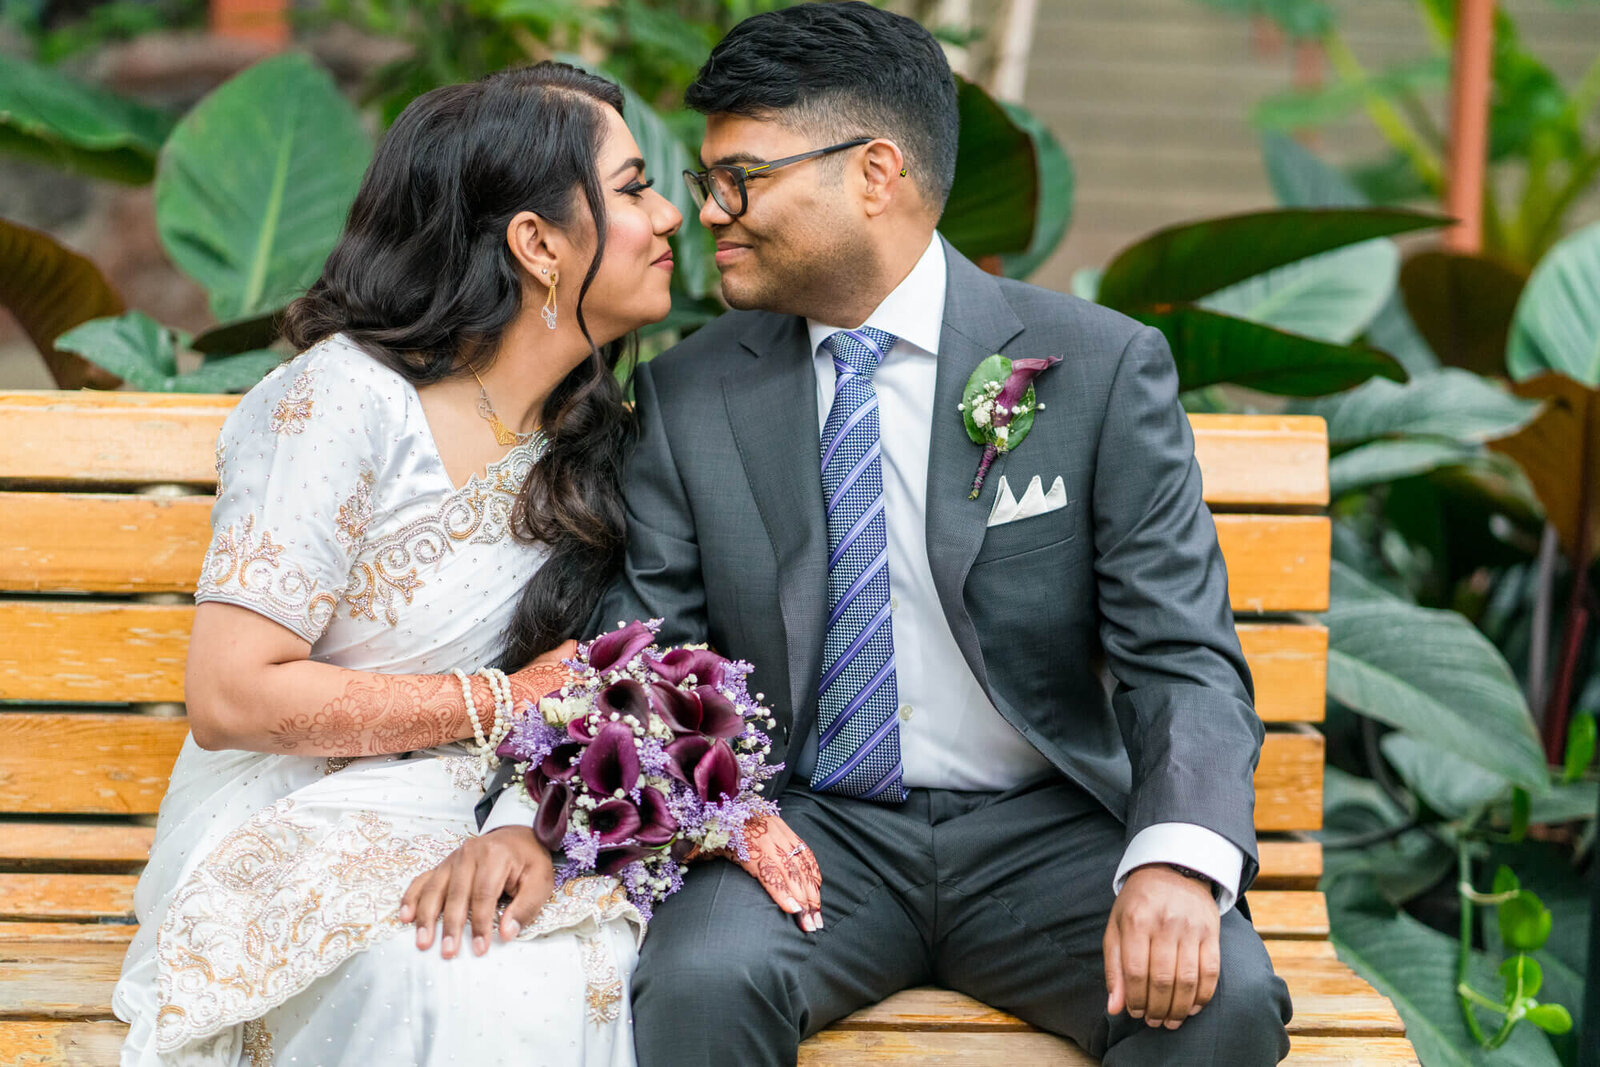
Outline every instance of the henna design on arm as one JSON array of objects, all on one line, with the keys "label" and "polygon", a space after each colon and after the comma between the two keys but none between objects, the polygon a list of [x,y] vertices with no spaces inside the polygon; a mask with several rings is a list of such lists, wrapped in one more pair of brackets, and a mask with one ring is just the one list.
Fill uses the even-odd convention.
[{"label": "henna design on arm", "polygon": [[[472,728],[455,678],[445,675],[389,676],[363,673],[350,682],[343,693],[317,711],[284,717],[270,732],[273,748],[282,752],[316,756],[350,757],[421,750],[472,736]],[[494,706],[487,684],[474,679],[474,699],[480,708]]]}]

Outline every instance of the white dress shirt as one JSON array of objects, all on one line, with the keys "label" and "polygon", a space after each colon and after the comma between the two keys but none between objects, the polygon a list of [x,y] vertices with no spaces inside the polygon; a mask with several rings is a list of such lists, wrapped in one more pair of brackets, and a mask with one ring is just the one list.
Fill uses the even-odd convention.
[{"label": "white dress shirt", "polygon": [[[898,338],[872,377],[878,400],[899,717],[900,746],[906,787],[999,792],[1054,773],[1051,763],[1000,715],[966,663],[945,618],[933,580],[926,542],[926,493],[937,367],[947,284],[947,267],[942,243],[936,234],[911,272],[861,325],[880,329]],[[1239,849],[1218,833],[1194,824],[1172,822],[1149,826],[1130,841],[1113,880],[1118,892],[1134,868],[1153,863],[1172,863],[1198,870],[1219,884],[1219,908],[1226,913],[1236,899],[1244,859]],[[840,327],[806,321],[816,370],[819,427],[826,423],[837,381],[831,355],[820,347]],[[528,810],[501,812],[519,807],[502,796],[484,829],[532,822]],[[794,770],[797,780],[808,781],[816,759],[817,734],[814,727]]]}]

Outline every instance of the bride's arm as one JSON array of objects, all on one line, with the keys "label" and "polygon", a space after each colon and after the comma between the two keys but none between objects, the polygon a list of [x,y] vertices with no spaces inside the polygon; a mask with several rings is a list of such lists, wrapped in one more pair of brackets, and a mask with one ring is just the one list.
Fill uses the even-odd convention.
[{"label": "bride's arm", "polygon": [[[308,659],[310,644],[287,628],[246,608],[214,602],[197,605],[188,657],[186,695],[190,727],[196,743],[206,749],[235,749],[319,757],[346,757],[414,751],[475,736],[460,683],[453,675],[393,675],[347,670]],[[570,643],[540,657],[533,665],[508,677],[516,703],[538,698],[560,685],[565,673],[558,662],[574,650]],[[487,732],[493,721],[494,698],[486,680],[474,676],[469,678],[480,726]]]}]

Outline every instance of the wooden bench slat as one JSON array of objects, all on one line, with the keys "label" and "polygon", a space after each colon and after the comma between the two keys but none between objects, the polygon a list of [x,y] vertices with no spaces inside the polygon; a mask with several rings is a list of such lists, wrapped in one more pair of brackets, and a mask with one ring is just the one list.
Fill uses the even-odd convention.
[{"label": "wooden bench slat", "polygon": [[1221,514],[1214,516],[1218,541],[1228,567],[1230,600],[1235,613],[1321,612],[1327,610],[1330,578],[1331,524],[1325,516],[1299,515]]},{"label": "wooden bench slat", "polygon": [[17,813],[152,814],[158,811],[175,759],[187,733],[187,719],[116,713],[37,714],[22,712],[4,712],[0,714],[0,810]]},{"label": "wooden bench slat", "polygon": [[1213,506],[1323,507],[1329,502],[1328,448],[1325,422],[1319,417],[1210,414],[1189,415],[1195,438],[1196,458],[1202,472],[1204,499]]},{"label": "wooden bench slat", "polygon": [[1266,839],[1258,841],[1258,855],[1261,867],[1254,887],[1259,890],[1315,889],[1321,877],[1323,869],[1322,847],[1320,842]]},{"label": "wooden bench slat", "polygon": [[61,942],[35,946],[25,942],[0,941],[0,1019],[101,1019],[111,1017],[110,1004],[112,988],[118,979],[126,945],[86,942]]},{"label": "wooden bench slat", "polygon": [[[182,702],[183,673],[194,609],[188,605],[134,604],[0,599],[0,699],[21,701]],[[1327,635],[1323,627],[1274,622],[1240,622],[1238,633],[1255,682],[1258,712],[1265,722],[1319,722],[1324,715]]]},{"label": "wooden bench slat", "polygon": [[[0,439],[15,444],[0,454],[0,479],[19,482],[118,484],[180,483],[204,487],[214,485],[214,446],[223,421],[238,399],[232,396],[82,391],[0,391]],[[1324,421],[1317,417],[1199,414],[1190,416],[1206,501],[1216,506],[1317,507],[1328,502],[1327,447]]]},{"label": "wooden bench slat", "polygon": [[[142,865],[146,860],[155,835],[153,827],[122,824],[97,824],[50,822],[0,822],[0,864],[22,863],[68,865],[97,864]],[[4,795],[5,786],[0,785],[0,795]]]},{"label": "wooden bench slat", "polygon": [[183,678],[193,607],[184,605],[128,604],[0,600],[0,699],[20,701],[163,702],[183,700]]},{"label": "wooden bench slat", "polygon": [[189,394],[151,394],[89,391],[19,391],[0,393],[0,439],[8,443],[0,452],[0,480],[86,484],[119,483],[126,484],[181,483],[208,486],[215,484],[215,441],[224,419],[236,404],[238,397]]},{"label": "wooden bench slat", "polygon": [[104,919],[129,920],[133,919],[133,895],[138,876],[131,875],[0,873],[0,921],[75,921],[91,923]]},{"label": "wooden bench slat", "polygon": [[119,1062],[121,1045],[127,1033],[127,1026],[117,1020],[89,1022],[27,1021],[0,1022],[0,1063],[31,1067],[114,1067]]},{"label": "wooden bench slat", "polygon": [[0,922],[0,941],[25,942],[36,944],[56,942],[87,942],[114,943],[126,946],[138,931],[138,925],[126,922],[41,922]]},{"label": "wooden bench slat", "polygon": [[192,592],[210,539],[209,517],[213,496],[169,497],[72,493],[0,492],[0,588],[7,591],[132,593]]},{"label": "wooden bench slat", "polygon": [[1308,727],[1290,731],[1271,730],[1265,736],[1254,782],[1256,791],[1255,826],[1262,832],[1317,830],[1322,826],[1322,798],[1325,742],[1323,736]]}]

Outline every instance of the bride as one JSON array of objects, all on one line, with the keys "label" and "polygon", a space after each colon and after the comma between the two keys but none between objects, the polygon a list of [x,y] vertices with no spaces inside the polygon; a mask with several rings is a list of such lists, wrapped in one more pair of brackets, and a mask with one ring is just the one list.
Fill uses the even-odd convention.
[{"label": "bride", "polygon": [[617,476],[634,429],[615,373],[630,331],[667,315],[677,210],[652,189],[615,85],[564,65],[543,64],[433,91],[411,103],[381,144],[319,282],[288,310],[286,335],[302,352],[245,396],[221,432],[213,536],[198,589],[187,681],[191,734],[178,758],[135,905],[140,924],[114,997],[116,1014],[131,1025],[123,1064],[632,1064],[628,982],[644,924],[613,878],[579,878],[552,895],[548,858],[511,888],[544,906],[503,948],[463,952],[448,929],[438,952],[428,952],[432,927],[406,937],[399,907],[405,887],[476,831],[472,813],[491,761],[483,739],[515,703],[549,692],[621,556],[624,517]]}]

